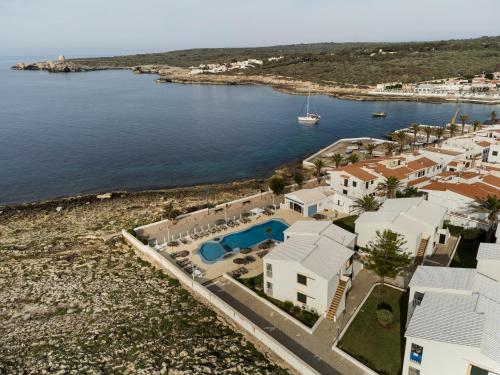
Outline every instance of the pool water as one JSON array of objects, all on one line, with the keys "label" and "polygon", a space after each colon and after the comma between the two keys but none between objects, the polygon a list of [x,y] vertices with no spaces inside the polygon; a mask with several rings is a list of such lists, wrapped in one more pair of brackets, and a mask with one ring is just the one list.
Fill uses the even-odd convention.
[{"label": "pool water", "polygon": [[199,251],[200,256],[205,263],[213,263],[223,258],[226,253],[238,251],[241,249],[253,247],[268,239],[283,242],[284,238],[283,232],[289,227],[283,220],[274,219],[263,223],[255,225],[245,230],[224,236],[220,241],[208,241],[202,244]]}]

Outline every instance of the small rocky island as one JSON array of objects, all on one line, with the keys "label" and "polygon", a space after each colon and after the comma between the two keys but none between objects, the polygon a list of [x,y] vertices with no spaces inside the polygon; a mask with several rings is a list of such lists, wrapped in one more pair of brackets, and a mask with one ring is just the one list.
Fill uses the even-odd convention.
[{"label": "small rocky island", "polygon": [[70,61],[65,59],[64,55],[60,55],[56,60],[52,60],[37,62],[27,63],[21,62],[14,65],[11,69],[18,70],[37,70],[58,73],[81,72],[89,71],[106,70],[106,67],[97,67],[85,66],[80,64],[76,64]]}]

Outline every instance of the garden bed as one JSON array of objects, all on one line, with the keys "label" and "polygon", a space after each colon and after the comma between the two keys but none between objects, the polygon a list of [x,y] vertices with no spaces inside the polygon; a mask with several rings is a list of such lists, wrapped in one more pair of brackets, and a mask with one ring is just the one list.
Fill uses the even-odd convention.
[{"label": "garden bed", "polygon": [[[396,375],[401,373],[402,369],[405,346],[404,332],[406,321],[408,297],[407,293],[391,287],[376,286],[348,328],[345,334],[340,341],[338,347],[356,359],[380,374]],[[393,315],[393,322],[387,328],[381,325],[377,317],[377,311],[384,307],[390,309]]]},{"label": "garden bed", "polygon": [[486,234],[485,230],[475,229],[465,229],[461,227],[448,225],[447,227],[452,235],[457,236],[461,236],[461,239],[458,245],[455,255],[450,264],[450,267],[471,268],[476,268],[477,264],[477,260],[476,259],[480,243],[484,242]]},{"label": "garden bed", "polygon": [[339,219],[333,221],[333,225],[334,224],[352,233],[355,233],[355,220],[359,217],[356,215],[352,216],[349,216]]}]

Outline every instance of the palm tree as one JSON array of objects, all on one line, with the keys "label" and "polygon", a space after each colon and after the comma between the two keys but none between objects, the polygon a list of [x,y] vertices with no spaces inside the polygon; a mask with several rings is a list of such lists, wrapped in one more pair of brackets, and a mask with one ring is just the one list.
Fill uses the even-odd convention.
[{"label": "palm tree", "polygon": [[496,119],[497,114],[496,111],[492,111],[490,114],[491,121],[494,123]]},{"label": "palm tree", "polygon": [[379,203],[375,197],[370,195],[364,195],[360,198],[358,198],[354,201],[352,213],[356,215],[359,215],[365,212],[372,211],[376,211],[379,207]]},{"label": "palm tree", "polygon": [[318,183],[321,181],[321,175],[322,169],[326,166],[323,160],[319,159],[316,159],[314,162],[314,166],[316,171],[316,175]]},{"label": "palm tree", "polygon": [[342,154],[338,153],[336,153],[332,156],[332,160],[335,164],[335,167],[338,168],[341,164],[343,160],[343,158]]},{"label": "palm tree", "polygon": [[480,124],[481,123],[477,120],[474,120],[472,124],[473,126],[473,131],[475,132],[479,126]]},{"label": "palm tree", "polygon": [[366,145],[366,149],[368,152],[368,156],[371,158],[375,149],[376,149],[376,145],[374,143],[370,143]]},{"label": "palm tree", "polygon": [[386,154],[390,156],[392,155],[395,148],[396,148],[396,144],[392,142],[386,142],[384,145],[384,146],[386,150]]},{"label": "palm tree", "polygon": [[420,130],[420,126],[416,123],[412,123],[410,127],[410,128],[412,131],[414,137],[413,142],[413,146],[415,149],[417,139],[417,135]]},{"label": "palm tree", "polygon": [[455,123],[450,123],[449,130],[450,134],[450,138],[453,137],[457,129],[457,127]]},{"label": "palm tree", "polygon": [[348,160],[351,164],[354,164],[358,162],[359,160],[359,156],[357,154],[353,153],[349,155]]},{"label": "palm tree", "polygon": [[405,145],[406,145],[407,141],[407,137],[406,132],[402,131],[398,131],[392,134],[393,138],[399,145],[399,153],[402,153]]},{"label": "palm tree", "polygon": [[425,133],[426,137],[426,144],[429,144],[429,141],[430,137],[433,133],[433,128],[429,126],[425,126],[424,128],[423,126],[423,132]]},{"label": "palm tree", "polygon": [[388,198],[394,198],[396,194],[396,193],[402,185],[401,181],[397,178],[393,176],[389,176],[385,178],[385,180],[378,185],[377,190],[382,192],[385,193]]},{"label": "palm tree", "polygon": [[470,117],[466,114],[462,114],[460,117],[461,124],[462,124],[461,132],[462,136],[464,134],[465,124],[466,122],[469,118]]},{"label": "palm tree", "polygon": [[495,195],[489,195],[485,198],[477,198],[471,205],[471,209],[473,212],[486,213],[488,218],[489,226],[486,237],[486,242],[491,242],[492,235],[498,225],[498,216],[500,212],[500,199]]},{"label": "palm tree", "polygon": [[436,127],[434,131],[439,143],[441,142],[442,138],[444,135],[446,129],[443,127]]}]

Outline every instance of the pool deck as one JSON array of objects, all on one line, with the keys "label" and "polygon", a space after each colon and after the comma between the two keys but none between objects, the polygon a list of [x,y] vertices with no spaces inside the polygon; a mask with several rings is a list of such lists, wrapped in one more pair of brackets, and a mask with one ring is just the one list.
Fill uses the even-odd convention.
[{"label": "pool deck", "polygon": [[[217,237],[220,238],[229,234],[241,231],[249,228],[255,225],[274,219],[279,219],[284,220],[289,226],[299,220],[312,220],[312,218],[304,217],[295,211],[283,209],[278,209],[274,215],[270,216],[263,215],[259,217],[252,217],[250,222],[236,227],[230,228],[209,236],[195,240],[188,244],[183,244],[176,247],[168,247],[159,251],[162,255],[167,256],[173,252],[184,250],[188,250],[190,254],[187,258],[193,263],[204,273],[203,277],[206,281],[215,279],[226,273],[236,270],[243,266],[233,263],[234,259],[245,256],[244,254],[234,256],[228,259],[223,259],[210,264],[205,263],[197,252],[200,246],[205,242],[213,239]],[[252,277],[262,273],[262,259],[255,254],[260,250],[254,250],[247,255],[253,255],[257,260],[252,264],[242,265],[250,271],[243,277]],[[272,251],[272,248],[268,250]]]}]

